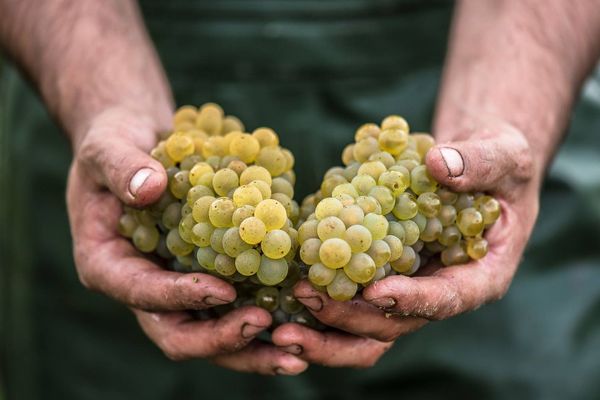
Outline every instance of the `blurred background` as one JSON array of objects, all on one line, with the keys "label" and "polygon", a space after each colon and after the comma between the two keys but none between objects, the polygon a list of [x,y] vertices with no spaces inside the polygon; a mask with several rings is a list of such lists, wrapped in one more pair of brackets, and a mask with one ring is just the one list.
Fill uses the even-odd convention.
[{"label": "blurred background", "polygon": [[[416,400],[442,397],[452,399],[600,399],[600,228],[600,68],[588,79],[573,115],[571,127],[544,183],[539,220],[511,289],[502,301],[447,321],[432,323],[417,333],[401,338],[376,367],[366,370],[337,370],[313,367],[299,377],[262,377],[229,372],[200,360],[173,364],[146,338],[128,309],[98,294],[86,291],[79,283],[74,269],[64,197],[66,179],[71,156],[68,143],[32,90],[7,59],[0,59],[0,399],[169,399],[216,396],[228,399],[389,399],[401,396]],[[226,112],[239,116],[249,128],[270,125],[280,134],[282,143],[296,154],[297,200],[315,189],[326,169],[340,163],[341,152],[360,124],[392,114],[404,115],[415,131],[429,131],[444,55],[453,3],[442,1],[236,1],[202,2],[144,0],[140,2],[150,32],[169,76],[178,104],[220,103]]]}]

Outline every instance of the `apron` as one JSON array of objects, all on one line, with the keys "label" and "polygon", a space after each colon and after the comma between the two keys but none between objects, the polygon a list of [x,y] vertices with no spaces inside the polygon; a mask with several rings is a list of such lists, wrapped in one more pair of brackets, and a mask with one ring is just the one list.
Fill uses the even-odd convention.
[{"label": "apron", "polygon": [[[445,398],[454,399],[591,399],[600,396],[600,308],[600,150],[600,72],[588,82],[573,118],[570,133],[556,159],[544,187],[539,221],[511,290],[502,301],[447,321],[434,323],[398,341],[373,369],[360,370],[313,367],[299,377],[266,377],[236,373],[216,367],[203,360],[172,363],[142,333],[131,313],[123,306],[99,294],[86,291],[79,283],[74,270],[64,197],[67,172],[71,156],[67,142],[35,96],[12,67],[5,63],[0,70],[0,297],[0,379],[9,399],[171,399],[190,398],[249,399],[394,399],[401,396],[413,399]],[[340,155],[358,125],[395,113],[405,116],[415,130],[429,130],[442,66],[452,6],[449,2],[397,0],[257,0],[185,1],[141,0],[142,12],[171,81],[177,104],[201,104],[209,100],[221,104],[226,112],[239,116],[249,129],[268,125],[280,134],[282,144],[296,154],[297,200],[316,189],[325,170],[341,163]]]}]

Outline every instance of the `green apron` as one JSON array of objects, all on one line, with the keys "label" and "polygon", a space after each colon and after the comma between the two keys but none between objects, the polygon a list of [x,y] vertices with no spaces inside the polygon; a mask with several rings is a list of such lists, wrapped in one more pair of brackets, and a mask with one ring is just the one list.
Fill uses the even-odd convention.
[{"label": "green apron", "polygon": [[[390,399],[394,398],[507,399],[591,399],[600,397],[600,295],[600,138],[600,74],[589,82],[575,114],[571,133],[553,165],[544,189],[539,221],[512,289],[502,301],[448,321],[430,324],[419,332],[400,339],[376,367],[367,370],[331,369],[314,366],[298,377],[265,377],[241,374],[216,367],[202,360],[173,364],[142,333],[131,314],[123,306],[81,287],[74,271],[64,198],[66,176],[71,156],[68,144],[34,95],[12,68],[6,65],[0,71],[0,264],[0,374],[8,399],[177,399],[181,398],[266,399]],[[340,163],[340,153],[358,125],[396,112],[405,116],[416,130],[429,130],[443,60],[452,4],[445,2],[350,0],[318,0],[178,1],[142,0],[143,13],[170,79],[178,104],[214,101],[242,119],[249,128],[266,125],[274,128],[297,157],[298,199],[316,189],[326,168]]]}]

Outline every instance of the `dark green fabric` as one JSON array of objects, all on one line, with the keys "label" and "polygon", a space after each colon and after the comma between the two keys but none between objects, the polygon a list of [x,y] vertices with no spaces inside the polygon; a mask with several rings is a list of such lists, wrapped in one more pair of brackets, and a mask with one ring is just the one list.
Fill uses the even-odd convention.
[{"label": "dark green fabric", "polygon": [[[68,144],[15,71],[5,67],[0,76],[0,244],[1,366],[10,399],[167,399],[215,397],[227,399],[390,399],[394,398],[591,399],[600,397],[600,250],[600,137],[600,75],[590,82],[578,106],[569,135],[552,168],[544,188],[539,221],[514,284],[505,300],[448,321],[436,323],[400,340],[375,368],[365,370],[312,368],[300,377],[264,377],[244,375],[214,367],[203,361],[171,363],[143,335],[131,315],[124,307],[81,287],[74,272],[64,199],[65,181],[70,159]],[[297,157],[298,198],[315,189],[324,171],[336,162],[357,125],[393,113],[404,114],[416,130],[429,129],[443,58],[451,4],[434,2],[352,0],[188,1],[142,1],[144,15],[172,83],[178,104],[217,101],[230,113],[240,116],[249,128],[265,125],[273,127]]]}]

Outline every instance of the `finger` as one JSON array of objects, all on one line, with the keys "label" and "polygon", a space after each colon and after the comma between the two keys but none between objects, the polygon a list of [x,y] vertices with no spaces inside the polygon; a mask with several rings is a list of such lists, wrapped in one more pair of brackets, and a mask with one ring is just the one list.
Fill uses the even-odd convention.
[{"label": "finger", "polygon": [[290,354],[271,345],[257,341],[256,340],[243,349],[235,353],[221,355],[211,359],[215,364],[223,367],[241,372],[253,373],[257,373],[265,375],[297,375],[308,368],[308,363],[295,355]]},{"label": "finger", "polygon": [[429,171],[433,178],[443,185],[457,191],[480,191],[498,189],[501,183],[526,180],[532,177],[532,166],[530,150],[526,141],[521,134],[498,134],[492,137],[440,144],[430,149],[426,156],[426,163]]},{"label": "finger", "polygon": [[296,285],[294,293],[298,300],[303,303],[318,320],[325,324],[356,335],[363,336],[383,341],[391,341],[402,335],[413,331],[426,324],[427,320],[421,318],[405,317],[384,312],[380,309],[366,302],[358,296],[352,300],[343,302],[333,300],[325,294],[317,291],[307,282],[303,281]]},{"label": "finger", "polygon": [[219,318],[201,321],[193,319],[189,314],[184,312],[166,313],[150,313],[135,309],[133,310],[142,328],[149,338],[158,345],[168,358],[175,360],[212,357],[216,355],[238,351],[248,344],[260,332],[267,328],[271,323],[271,317],[269,313],[257,307],[243,307],[232,311]]},{"label": "finger", "polygon": [[95,129],[87,135],[78,152],[78,158],[86,168],[85,169],[101,184],[109,188],[120,200],[129,205],[136,206],[144,206],[157,200],[165,189],[167,184],[167,178],[166,173],[162,165],[148,154],[148,143],[140,143],[151,141],[157,136],[146,124],[131,122],[123,122],[115,123],[111,121],[104,123],[96,123],[101,127],[91,128]]},{"label": "finger", "polygon": [[347,367],[364,368],[373,366],[386,351],[392,346],[393,342],[384,342],[339,332],[330,331],[320,332],[295,323],[288,323],[277,328],[272,335],[273,343],[281,349],[297,356],[311,363],[332,367]]}]

